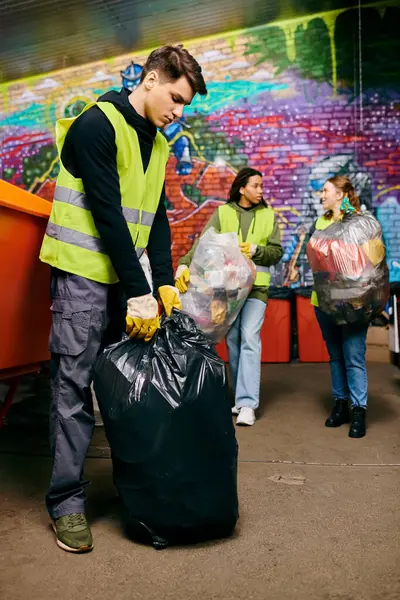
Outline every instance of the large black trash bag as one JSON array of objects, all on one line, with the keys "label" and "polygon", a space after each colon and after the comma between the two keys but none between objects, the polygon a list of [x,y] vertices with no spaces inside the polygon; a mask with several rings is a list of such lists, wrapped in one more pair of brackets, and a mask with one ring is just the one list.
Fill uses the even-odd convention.
[{"label": "large black trash bag", "polygon": [[162,548],[170,544],[192,543],[228,536],[233,532],[238,516],[237,479],[237,446],[228,395],[225,366],[216,353],[212,344],[197,327],[190,316],[175,310],[171,318],[164,318],[161,328],[150,343],[127,340],[109,347],[100,356],[95,367],[94,386],[113,458],[114,480],[119,494],[128,512],[128,533],[137,540]]}]

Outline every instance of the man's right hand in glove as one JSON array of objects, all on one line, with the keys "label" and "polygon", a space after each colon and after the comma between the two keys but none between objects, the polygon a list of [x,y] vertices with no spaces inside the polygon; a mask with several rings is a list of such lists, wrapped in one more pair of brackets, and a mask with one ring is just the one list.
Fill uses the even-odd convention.
[{"label": "man's right hand in glove", "polygon": [[145,342],[149,342],[160,327],[160,322],[158,302],[151,293],[146,295],[129,299],[127,303],[126,332],[130,338],[144,339]]},{"label": "man's right hand in glove", "polygon": [[175,276],[175,286],[179,291],[181,293],[186,293],[188,289],[188,285],[187,285],[190,281],[190,271],[188,267],[184,265],[180,265],[177,270]]}]

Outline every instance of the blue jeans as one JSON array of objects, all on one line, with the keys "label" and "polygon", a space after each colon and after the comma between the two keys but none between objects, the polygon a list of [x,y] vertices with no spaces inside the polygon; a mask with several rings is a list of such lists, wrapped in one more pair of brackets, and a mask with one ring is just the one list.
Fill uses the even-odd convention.
[{"label": "blue jeans", "polygon": [[341,400],[350,399],[352,407],[357,406],[366,408],[368,400],[368,384],[365,355],[366,351],[366,338],[368,325],[337,325],[330,316],[315,308],[316,316],[320,326],[323,337],[326,343],[330,358],[330,365],[332,384],[332,392],[335,400]]},{"label": "blue jeans", "polygon": [[245,303],[241,311],[231,327],[226,339],[229,357],[229,361],[235,395],[235,404],[237,408],[248,407],[256,410],[259,405],[261,369],[261,341],[260,334],[264,319],[266,304],[262,301],[251,297]]}]

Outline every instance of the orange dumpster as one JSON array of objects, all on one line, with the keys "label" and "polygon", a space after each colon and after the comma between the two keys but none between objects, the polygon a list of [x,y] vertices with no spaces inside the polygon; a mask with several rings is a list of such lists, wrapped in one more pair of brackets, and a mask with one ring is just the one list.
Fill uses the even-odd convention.
[{"label": "orange dumpster", "polygon": [[50,268],[39,261],[39,251],[51,209],[51,203],[0,179],[0,365],[0,376],[4,377],[8,371],[27,372],[32,369],[32,365],[49,360],[48,340],[51,321],[50,302]]},{"label": "orange dumpster", "polygon": [[326,345],[324,340],[316,317],[314,308],[311,304],[311,288],[298,288],[296,291],[296,309],[299,362],[329,362],[329,356]]}]

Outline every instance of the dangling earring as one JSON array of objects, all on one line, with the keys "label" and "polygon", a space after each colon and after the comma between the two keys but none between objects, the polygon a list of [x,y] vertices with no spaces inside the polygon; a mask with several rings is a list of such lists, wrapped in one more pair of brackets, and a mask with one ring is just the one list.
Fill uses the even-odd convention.
[{"label": "dangling earring", "polygon": [[346,195],[343,199],[340,209],[341,210],[345,212],[355,212],[355,209],[350,203],[348,196]]}]

